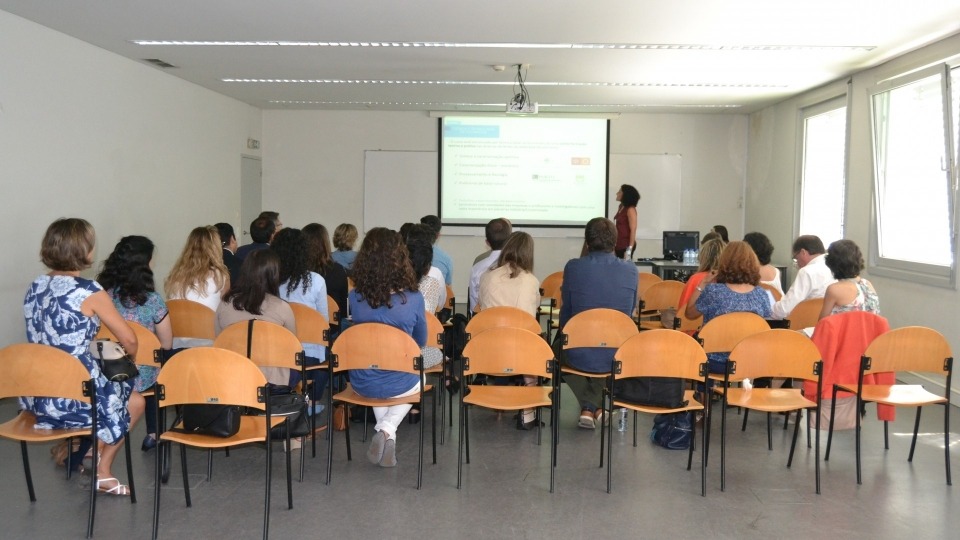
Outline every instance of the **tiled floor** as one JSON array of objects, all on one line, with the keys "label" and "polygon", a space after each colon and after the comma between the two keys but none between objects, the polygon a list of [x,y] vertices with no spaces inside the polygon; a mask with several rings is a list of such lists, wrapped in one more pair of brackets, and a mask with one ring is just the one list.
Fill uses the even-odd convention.
[{"label": "tiled floor", "polygon": [[[538,448],[535,432],[516,431],[508,412],[501,418],[483,409],[471,413],[471,464],[465,466],[463,490],[456,490],[456,430],[438,450],[437,465],[430,464],[428,430],[423,489],[416,491],[416,426],[404,424],[399,435],[398,468],[384,469],[368,464],[358,428],[354,432],[354,460],[348,463],[341,433],[336,433],[332,484],[323,484],[325,449],[308,461],[304,483],[294,482],[294,509],[286,510],[282,454],[276,446],[270,534],[275,538],[476,538],[622,539],[627,538],[957,538],[960,533],[960,488],[944,485],[942,409],[930,408],[924,414],[914,464],[906,463],[914,412],[901,409],[891,429],[891,450],[882,450],[882,429],[871,405],[864,430],[864,485],[856,485],[852,431],[837,434],[831,461],[823,465],[823,494],[815,495],[813,453],[806,448],[803,430],[792,469],[785,468],[791,433],[775,423],[774,451],[767,451],[764,415],[751,414],[747,432],[741,432],[735,411],[728,435],[727,490],[719,491],[719,422],[715,422],[706,498],[700,496],[699,451],[695,454],[693,471],[685,471],[686,453],[653,447],[645,437],[653,419],[641,416],[639,446],[632,447],[630,434],[614,433],[614,493],[605,492],[606,470],[598,468],[599,432],[578,429],[574,398],[565,387],[556,492],[549,494],[549,433]],[[251,447],[216,456],[212,482],[205,481],[205,453],[189,451],[193,508],[185,508],[177,456],[170,483],[163,488],[160,534],[164,538],[260,538],[262,525],[263,493],[263,448]],[[29,449],[39,501],[28,502],[17,444],[0,441],[3,489],[0,493],[0,538],[78,538],[84,535],[87,499],[82,478],[69,481],[50,461],[47,445],[35,445]],[[96,538],[148,538],[151,530],[154,454],[140,452],[141,425],[134,431],[134,460],[139,502],[132,506],[126,498],[98,497]],[[15,405],[9,400],[0,405],[0,418],[11,418]],[[957,410],[953,409],[952,446],[959,446]],[[951,465],[959,476],[960,453],[954,448]],[[120,457],[115,472],[124,471]]]}]

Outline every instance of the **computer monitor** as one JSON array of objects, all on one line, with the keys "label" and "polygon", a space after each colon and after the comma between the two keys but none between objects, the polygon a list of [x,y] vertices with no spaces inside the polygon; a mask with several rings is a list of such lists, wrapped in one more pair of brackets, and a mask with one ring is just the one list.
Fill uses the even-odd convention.
[{"label": "computer monitor", "polygon": [[684,251],[688,249],[699,250],[699,231],[663,231],[663,255],[664,259],[673,260],[682,260]]}]

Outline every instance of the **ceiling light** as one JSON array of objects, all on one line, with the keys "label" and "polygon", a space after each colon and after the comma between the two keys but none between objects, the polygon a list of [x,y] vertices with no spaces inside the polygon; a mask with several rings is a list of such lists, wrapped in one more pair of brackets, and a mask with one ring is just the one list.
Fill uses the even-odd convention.
[{"label": "ceiling light", "polygon": [[[514,81],[440,81],[418,80],[386,80],[364,79],[310,79],[252,78],[222,78],[221,82],[232,83],[254,83],[275,84],[279,83],[302,84],[355,84],[396,85],[400,84],[449,86],[462,85],[466,86],[477,85],[493,85],[497,86],[514,85]],[[586,82],[552,81],[528,82],[524,81],[525,86],[580,87],[624,87],[647,88],[789,88],[784,84],[748,83],[672,82]]]}]

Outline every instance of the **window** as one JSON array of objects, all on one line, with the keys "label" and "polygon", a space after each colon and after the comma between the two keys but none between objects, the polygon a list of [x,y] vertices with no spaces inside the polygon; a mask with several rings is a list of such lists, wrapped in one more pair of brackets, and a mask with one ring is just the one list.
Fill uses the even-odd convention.
[{"label": "window", "polygon": [[842,96],[801,110],[802,152],[800,179],[801,184],[799,234],[810,234],[818,236],[825,245],[842,238],[844,233],[845,167],[846,143],[846,97]]},{"label": "window", "polygon": [[955,121],[950,111],[957,98],[951,95],[950,74],[946,66],[940,65],[880,84],[869,91],[873,133],[874,197],[873,241],[870,251],[870,271],[874,273],[936,285],[952,287],[955,283],[955,269],[954,256],[956,219],[954,209],[954,183],[953,176],[955,156],[952,143]]}]

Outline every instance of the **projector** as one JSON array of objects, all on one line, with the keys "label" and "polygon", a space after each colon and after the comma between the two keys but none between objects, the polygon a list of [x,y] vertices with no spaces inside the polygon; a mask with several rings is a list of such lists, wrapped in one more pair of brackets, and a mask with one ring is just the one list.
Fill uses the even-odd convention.
[{"label": "projector", "polygon": [[506,113],[511,114],[532,115],[538,113],[538,104],[534,102],[513,100],[506,105]]}]

